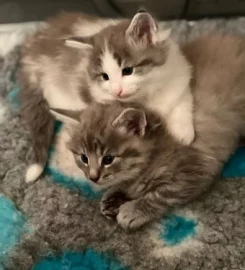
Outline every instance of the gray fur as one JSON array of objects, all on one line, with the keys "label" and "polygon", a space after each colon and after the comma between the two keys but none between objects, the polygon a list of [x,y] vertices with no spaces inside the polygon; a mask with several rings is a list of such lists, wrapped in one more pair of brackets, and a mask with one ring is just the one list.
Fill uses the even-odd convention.
[{"label": "gray fur", "polygon": [[[136,229],[148,222],[158,218],[167,213],[175,207],[186,203],[196,198],[209,187],[237,145],[240,137],[244,135],[245,117],[245,40],[237,37],[217,35],[204,37],[183,46],[183,51],[193,68],[192,90],[195,102],[195,116],[196,138],[193,144],[185,147],[174,140],[161,120],[160,116],[144,109],[146,116],[136,105],[115,103],[108,105],[95,104],[86,110],[82,112],[81,122],[71,133],[70,149],[75,153],[77,162],[88,176],[88,171],[95,170],[99,176],[98,184],[113,185],[113,192],[109,190],[110,195],[106,194],[101,203],[102,213],[111,216],[106,205],[111,209],[119,224],[125,229]],[[100,159],[106,155],[115,156],[115,160],[109,167],[102,165]],[[118,202],[119,192],[129,201],[119,207]],[[86,165],[80,160],[82,154],[86,155],[89,161]],[[116,202],[114,209],[111,201]]]},{"label": "gray fur", "polygon": [[42,93],[40,89],[33,89],[23,74],[21,75],[19,81],[22,88],[21,95],[21,115],[28,125],[29,130],[30,129],[34,154],[32,162],[37,163],[44,167],[47,161],[48,155],[48,151],[51,141],[53,134],[54,120],[52,116],[49,111],[49,107],[47,102],[44,98]]}]

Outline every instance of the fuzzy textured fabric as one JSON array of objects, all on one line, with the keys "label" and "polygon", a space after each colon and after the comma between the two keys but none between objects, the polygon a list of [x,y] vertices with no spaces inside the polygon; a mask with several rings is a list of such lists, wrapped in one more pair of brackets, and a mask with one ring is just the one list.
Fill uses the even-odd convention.
[{"label": "fuzzy textured fabric", "polygon": [[[200,269],[245,270],[245,177],[245,151],[243,147],[239,149],[225,167],[223,173],[224,179],[217,180],[212,190],[197,200],[162,220],[134,233],[127,234],[115,223],[104,218],[100,213],[98,202],[102,191],[91,185],[86,181],[81,171],[77,169],[71,157],[64,146],[67,135],[58,122],[56,128],[56,138],[50,150],[50,160],[45,169],[46,175],[40,180],[30,185],[25,184],[24,179],[25,171],[30,155],[30,138],[27,131],[21,123],[19,118],[18,87],[14,81],[14,73],[18,64],[18,48],[10,51],[5,50],[0,57],[0,237],[0,269],[37,270],[64,269],[79,270],[156,270],[160,269],[169,270],[193,270]],[[169,23],[173,30],[173,35],[181,41],[185,41],[216,29],[222,31],[245,35],[245,17],[231,20],[205,20],[197,22],[175,21]],[[1,42],[1,27],[0,29],[0,44]],[[237,176],[242,178],[233,178]]]}]

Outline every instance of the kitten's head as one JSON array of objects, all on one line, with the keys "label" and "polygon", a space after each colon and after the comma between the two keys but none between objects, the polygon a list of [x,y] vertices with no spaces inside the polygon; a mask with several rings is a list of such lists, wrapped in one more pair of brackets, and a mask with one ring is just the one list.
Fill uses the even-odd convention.
[{"label": "kitten's head", "polygon": [[127,106],[117,102],[113,102],[112,104],[108,105],[95,104],[90,106],[82,112],[70,112],[62,110],[56,110],[52,111],[55,117],[66,123],[70,135],[70,139],[67,145],[74,155],[76,163],[84,172],[88,179],[100,185],[111,185],[129,179],[135,179],[144,168],[149,161],[149,157],[152,153],[154,145],[154,141],[148,133],[153,132],[159,125],[158,119],[155,121],[150,120],[154,125],[147,125],[148,117],[142,109],[135,107]]},{"label": "kitten's head", "polygon": [[92,94],[98,102],[109,100],[117,99],[121,101],[133,101],[139,95],[146,95],[145,92],[149,90],[148,86],[161,77],[159,70],[159,66],[163,66],[166,61],[168,52],[168,44],[167,40],[170,32],[169,30],[164,30],[160,31],[156,23],[149,13],[137,13],[132,20],[125,20],[105,28],[101,32],[89,37],[74,37],[66,40],[67,45],[83,49],[88,48],[89,66],[88,71],[91,78],[91,84]]}]

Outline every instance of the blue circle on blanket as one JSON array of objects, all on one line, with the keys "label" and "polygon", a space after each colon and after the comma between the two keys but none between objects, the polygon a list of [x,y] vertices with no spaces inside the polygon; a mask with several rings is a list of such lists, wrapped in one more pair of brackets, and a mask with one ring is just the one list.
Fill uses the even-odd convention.
[{"label": "blue circle on blanket", "polygon": [[223,169],[222,175],[225,179],[226,178],[245,177],[245,147],[241,147],[237,149],[225,165]]},{"label": "blue circle on blanket", "polygon": [[107,253],[100,253],[92,249],[88,249],[81,252],[65,252],[56,257],[51,255],[36,264],[31,270],[58,270],[62,269],[77,270],[129,270],[129,268],[125,266],[117,259],[111,254]]},{"label": "blue circle on blanket", "polygon": [[1,239],[0,244],[0,267],[1,269],[1,264],[5,261],[8,256],[9,252],[13,249],[16,244],[18,244],[22,234],[25,233],[29,232],[30,228],[27,226],[26,219],[22,213],[18,210],[13,202],[4,196],[0,194],[0,236],[1,234],[0,239]]},{"label": "blue circle on blanket", "polygon": [[190,237],[193,237],[196,233],[197,222],[193,219],[175,215],[169,215],[162,220],[161,224],[162,226],[160,231],[159,236],[164,242],[170,246],[178,245],[186,239]]}]

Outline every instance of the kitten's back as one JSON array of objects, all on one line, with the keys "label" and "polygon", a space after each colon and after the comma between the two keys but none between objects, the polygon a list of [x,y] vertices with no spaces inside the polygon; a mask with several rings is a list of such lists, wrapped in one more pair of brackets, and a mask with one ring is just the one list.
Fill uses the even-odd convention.
[{"label": "kitten's back", "polygon": [[208,36],[204,36],[194,41],[187,44],[182,48],[185,55],[188,60],[193,67],[193,74],[192,87],[195,92],[197,104],[203,106],[207,106],[210,110],[219,110],[228,106],[237,106],[232,102],[238,102],[242,101],[237,97],[242,95],[245,99],[245,91],[244,87],[245,81],[245,39],[229,35],[210,35]]},{"label": "kitten's back", "polygon": [[63,12],[56,16],[47,20],[41,27],[36,34],[27,39],[23,45],[21,51],[21,76],[31,85],[33,89],[38,89],[56,92],[52,89],[57,87],[64,92],[70,91],[79,92],[81,86],[80,81],[86,82],[85,75],[86,77],[87,59],[87,51],[74,48],[70,48],[65,45],[64,39],[75,36],[87,36],[98,32],[105,27],[115,22],[111,19],[103,19],[81,13],[69,13]]},{"label": "kitten's back", "polygon": [[27,39],[25,43],[22,48],[23,54],[32,55],[33,57],[41,54],[44,55],[55,56],[60,49],[64,47],[64,43],[63,39],[68,37],[75,36],[87,36],[100,31],[101,29],[110,24],[110,20],[102,19],[98,18],[98,17],[81,13],[74,13],[62,12],[54,17],[49,18],[41,27],[36,34]]},{"label": "kitten's back", "polygon": [[195,103],[195,121],[197,138],[195,144],[198,148],[203,149],[212,155],[217,156],[221,159],[226,160],[228,155],[232,152],[237,141],[234,137],[238,139],[242,133],[242,126],[245,126],[245,39],[238,37],[227,35],[211,35],[209,36],[204,36],[183,46],[183,51],[186,57],[193,67],[193,73],[192,86]]}]

